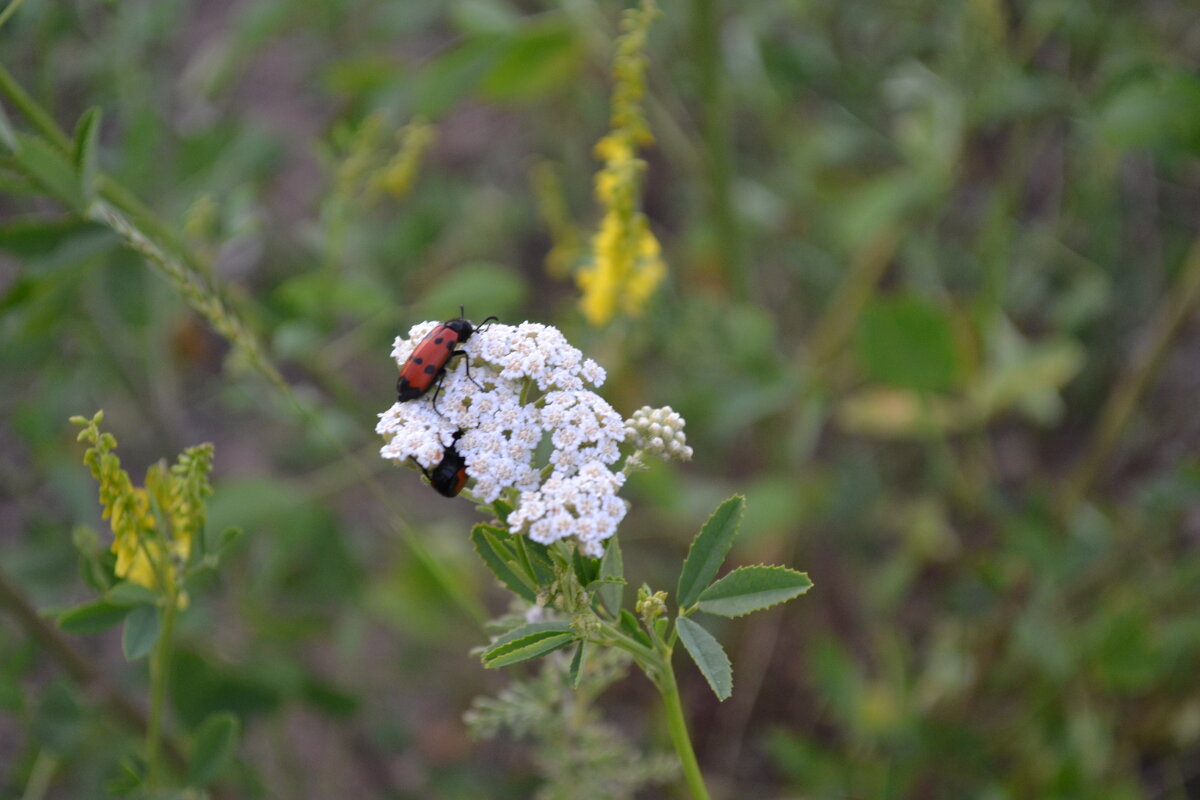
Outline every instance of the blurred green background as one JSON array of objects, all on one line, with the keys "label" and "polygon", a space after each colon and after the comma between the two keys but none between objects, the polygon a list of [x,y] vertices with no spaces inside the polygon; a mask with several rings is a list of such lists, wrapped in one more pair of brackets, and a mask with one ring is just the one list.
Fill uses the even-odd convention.
[{"label": "blurred green background", "polygon": [[[722,497],[744,490],[749,508],[735,563],[781,562],[809,571],[817,587],[799,602],[720,629],[735,666],[735,695],[719,705],[691,666],[680,669],[700,759],[718,797],[1200,799],[1200,331],[1193,313],[1200,277],[1200,13],[1186,0],[916,0],[912,2],[665,0],[650,39],[646,208],[671,274],[641,317],[588,328],[572,280],[543,266],[553,243],[544,210],[557,182],[568,222],[584,234],[595,224],[593,144],[607,131],[612,49],[622,4],[600,0],[358,0],[27,0],[0,32],[0,61],[68,132],[89,105],[104,108],[99,165],[178,230],[261,338],[309,417],[239,360],[163,279],[103,228],[78,222],[0,163],[0,567],[38,609],[55,610],[89,598],[71,531],[82,524],[107,535],[68,415],[104,410],[131,473],[200,440],[217,445],[210,526],[240,525],[248,534],[183,619],[172,706],[183,725],[224,707],[245,719],[235,797],[524,798],[537,786],[530,748],[516,741],[471,742],[461,719],[473,697],[506,685],[467,652],[485,638],[400,542],[390,510],[366,487],[365,465],[454,583],[496,613],[506,602],[468,545],[471,505],[438,498],[413,475],[376,458],[375,416],[395,399],[391,339],[417,321],[467,315],[553,323],[610,372],[602,393],[626,416],[642,404],[671,405],[685,416],[695,461],[635,475],[621,535],[629,577],[666,589],[698,524]],[[137,743],[42,649],[0,614],[0,797],[17,797],[48,775],[45,797],[100,797]],[[423,118],[434,136],[405,192],[357,192],[354,177],[396,153],[395,134]],[[605,716],[637,741],[664,741],[647,684],[635,675],[604,696]],[[125,665],[115,632],[70,641],[133,697],[144,693],[144,667]]]}]

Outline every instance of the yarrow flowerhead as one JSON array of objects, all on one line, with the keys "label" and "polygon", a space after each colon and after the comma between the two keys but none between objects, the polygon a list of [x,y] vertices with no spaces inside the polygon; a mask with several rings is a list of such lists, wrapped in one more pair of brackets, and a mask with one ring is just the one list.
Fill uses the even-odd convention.
[{"label": "yarrow flowerhead", "polygon": [[[469,493],[477,500],[489,504],[503,497],[515,508],[506,520],[511,530],[544,544],[573,538],[584,553],[597,558],[627,512],[625,503],[616,496],[626,477],[614,468],[636,419],[624,421],[611,405],[592,390],[605,381],[605,370],[570,344],[555,327],[527,322],[517,325],[490,324],[474,331],[462,348],[467,357],[450,361],[439,388],[416,400],[396,403],[381,415],[376,430],[386,440],[380,455],[395,462],[430,470],[439,465],[452,445],[464,460],[467,474],[474,481]],[[423,321],[395,340],[392,356],[402,367],[420,341],[440,323]],[[682,420],[677,414],[657,423],[669,425],[672,447],[683,447]]]}]

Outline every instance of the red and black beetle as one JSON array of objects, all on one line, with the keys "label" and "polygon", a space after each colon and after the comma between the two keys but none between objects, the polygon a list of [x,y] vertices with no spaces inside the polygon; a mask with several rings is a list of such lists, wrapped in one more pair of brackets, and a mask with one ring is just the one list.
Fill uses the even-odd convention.
[{"label": "red and black beetle", "polygon": [[454,435],[454,441],[444,451],[443,459],[431,471],[421,467],[422,472],[429,480],[431,485],[437,492],[446,497],[455,497],[462,491],[468,478],[465,463],[465,458],[456,451],[455,443],[462,434],[461,430]]},{"label": "red and black beetle", "polygon": [[398,402],[406,402],[421,397],[437,382],[443,377],[449,361],[456,356],[466,357],[465,351],[456,348],[464,343],[484,324],[497,318],[489,315],[478,327],[463,317],[448,320],[440,324],[422,339],[401,368],[397,381]]}]

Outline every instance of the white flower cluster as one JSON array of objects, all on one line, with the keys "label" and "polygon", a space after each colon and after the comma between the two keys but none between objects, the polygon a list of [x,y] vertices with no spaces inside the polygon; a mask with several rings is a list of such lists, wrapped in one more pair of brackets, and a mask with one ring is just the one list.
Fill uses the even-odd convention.
[{"label": "white flower cluster", "polygon": [[633,443],[636,450],[643,451],[667,460],[673,459],[683,461],[690,460],[694,452],[686,443],[686,437],[683,431],[684,419],[669,406],[654,409],[647,405],[637,410],[625,424],[626,441]]},{"label": "white flower cluster", "polygon": [[508,516],[508,525],[513,532],[527,532],[532,540],[546,545],[569,536],[575,537],[583,553],[598,558],[603,554],[603,541],[611,537],[626,513],[626,505],[616,495],[625,478],[623,474],[612,472],[598,460],[583,465],[574,476],[552,475],[538,491],[522,491],[517,509]]},{"label": "white flower cluster", "polygon": [[[451,443],[464,460],[468,476],[474,480],[472,494],[482,502],[493,502],[508,488],[520,495],[508,522],[514,532],[526,532],[533,540],[547,544],[573,536],[587,554],[597,557],[625,514],[625,504],[615,496],[625,478],[608,467],[620,459],[619,445],[626,439],[626,423],[607,402],[586,387],[601,385],[606,377],[603,369],[573,346],[553,327],[527,322],[514,326],[491,324],[473,333],[462,348],[468,356],[450,361],[442,386],[417,399],[395,404],[381,415],[376,430],[386,441],[380,455],[403,464],[413,460],[428,470],[438,465]],[[440,323],[426,322],[413,326],[407,338],[397,338],[391,354],[401,367],[421,340]],[[543,471],[533,461],[546,434],[552,447],[546,467],[549,476],[542,482]]]}]

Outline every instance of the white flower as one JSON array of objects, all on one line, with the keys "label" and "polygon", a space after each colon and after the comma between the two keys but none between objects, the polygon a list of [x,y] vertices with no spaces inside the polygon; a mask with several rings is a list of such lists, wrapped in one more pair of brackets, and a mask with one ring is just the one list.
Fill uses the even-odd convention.
[{"label": "white flower", "polygon": [[674,459],[682,461],[690,460],[693,454],[692,448],[686,445],[686,437],[683,431],[685,420],[669,406],[655,409],[644,405],[628,420],[624,423],[626,441],[632,443],[637,451],[643,451],[666,460]]},{"label": "white flower", "polygon": [[[671,411],[648,422],[641,418],[652,411],[646,408],[626,422],[606,401],[587,388],[601,385],[607,375],[595,361],[586,358],[554,327],[526,322],[516,326],[491,324],[473,332],[461,348],[467,355],[448,362],[440,384],[419,398],[394,405],[381,415],[376,431],[386,439],[380,455],[410,466],[412,459],[427,470],[436,467],[452,444],[463,458],[474,498],[488,504],[508,492],[517,505],[508,518],[510,529],[545,544],[573,537],[586,555],[598,557],[627,511],[625,503],[616,496],[625,476],[609,468],[620,458],[619,446],[626,441],[658,441],[661,451],[690,454],[682,434],[683,420]],[[440,323],[422,321],[393,343],[392,356],[401,367],[422,339]],[[549,444],[544,462],[536,456]],[[650,423],[657,426],[648,437]]]},{"label": "white flower", "polygon": [[536,491],[522,492],[516,509],[508,518],[509,528],[515,532],[527,532],[532,540],[547,545],[564,538],[573,537],[587,556],[598,557],[603,554],[603,541],[611,537],[626,513],[626,505],[615,495],[624,481],[624,475],[610,471],[601,461],[591,461],[581,466],[576,474],[569,477],[552,476]]}]

